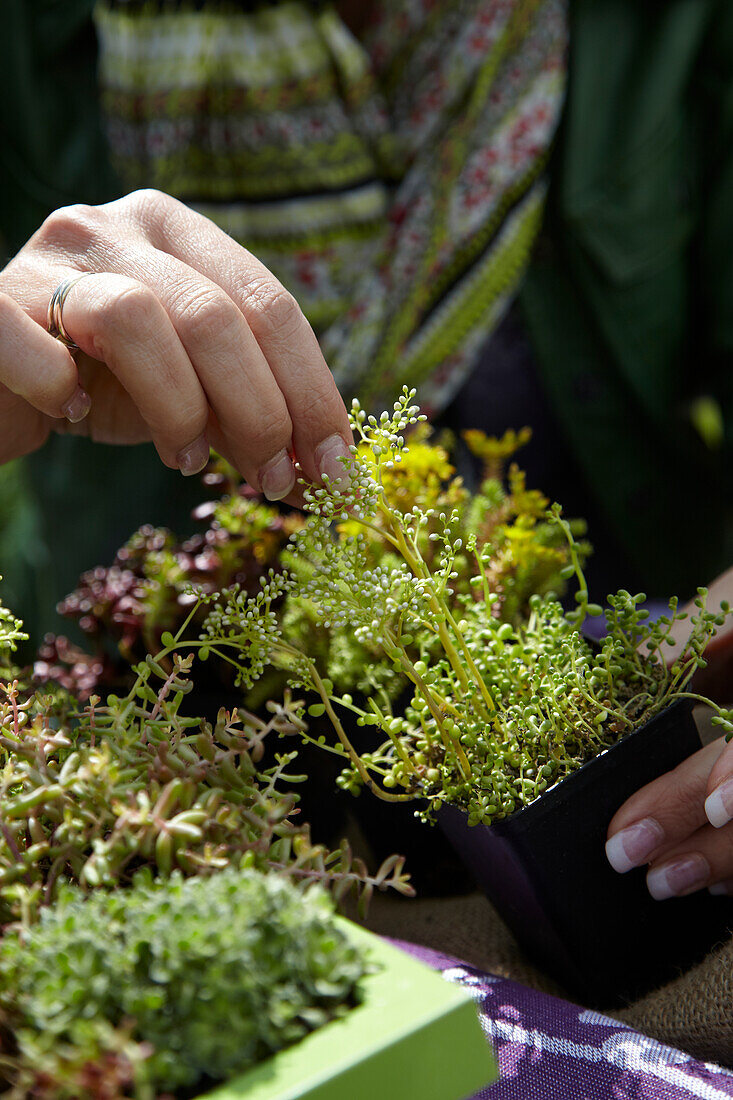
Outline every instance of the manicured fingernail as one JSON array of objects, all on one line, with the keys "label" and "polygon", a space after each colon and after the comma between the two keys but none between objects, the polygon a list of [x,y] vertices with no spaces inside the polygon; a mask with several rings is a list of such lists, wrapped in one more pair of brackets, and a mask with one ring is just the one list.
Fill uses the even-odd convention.
[{"label": "manicured fingernail", "polygon": [[720,828],[727,824],[733,817],[733,779],[727,779],[716,788],[705,801],[705,812],[710,823],[716,828]]},{"label": "manicured fingernail", "polygon": [[611,867],[619,873],[624,873],[643,864],[652,852],[663,842],[664,832],[660,824],[652,818],[645,818],[620,831],[606,842],[606,854]]},{"label": "manicured fingernail", "polygon": [[181,473],[185,476],[192,476],[201,472],[208,463],[210,455],[209,443],[203,434],[191,444],[179,452],[176,460]]},{"label": "manicured fingernail", "polygon": [[283,449],[260,471],[260,478],[262,491],[268,500],[280,500],[289,494],[295,484],[296,476],[294,467],[287,451]]},{"label": "manicured fingernail", "polygon": [[708,887],[708,891],[711,895],[718,896],[730,896],[733,892],[733,881],[729,880],[713,884]]},{"label": "manicured fingernail", "polygon": [[334,434],[319,444],[315,451],[315,457],[318,470],[322,477],[327,477],[331,486],[343,489],[349,484],[350,476],[347,467],[351,464],[352,456],[346,444],[340,435]]},{"label": "manicured fingernail", "polygon": [[77,423],[83,420],[88,414],[91,408],[91,399],[87,392],[79,385],[71,399],[63,406],[62,411],[65,418],[71,423]]},{"label": "manicured fingernail", "polygon": [[695,853],[649,871],[647,875],[647,887],[654,900],[663,900],[688,893],[705,886],[710,876],[710,869],[706,859],[702,855]]}]

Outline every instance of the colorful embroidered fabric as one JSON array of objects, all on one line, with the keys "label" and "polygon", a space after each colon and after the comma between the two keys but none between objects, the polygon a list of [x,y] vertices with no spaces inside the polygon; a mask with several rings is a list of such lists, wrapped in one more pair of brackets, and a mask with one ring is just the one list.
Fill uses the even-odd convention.
[{"label": "colorful embroidered fabric", "polygon": [[316,330],[342,392],[381,407],[404,384],[419,384],[422,404],[434,411],[446,404],[470,370],[481,345],[497,325],[515,293],[540,223],[546,187],[544,168],[560,111],[565,80],[566,0],[377,0],[367,28],[357,40],[331,5],[293,1],[267,5],[107,2],[97,7],[101,78],[109,138],[117,170],[128,187],[153,186],[175,195],[207,215],[251,251],[293,292]]},{"label": "colorful embroidered fabric", "polygon": [[394,941],[399,947],[473,992],[482,1027],[497,1056],[499,1080],[478,1094],[473,1100],[730,1100],[733,1096],[733,1072],[717,1065],[703,1062],[630,1029],[612,1018],[478,970],[451,957],[413,944]]}]

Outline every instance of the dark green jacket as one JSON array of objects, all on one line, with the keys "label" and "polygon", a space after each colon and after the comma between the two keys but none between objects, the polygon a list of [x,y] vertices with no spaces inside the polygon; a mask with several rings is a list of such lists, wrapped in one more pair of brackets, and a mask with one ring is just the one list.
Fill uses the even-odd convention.
[{"label": "dark green jacket", "polygon": [[[571,5],[570,87],[560,138],[553,161],[550,211],[522,297],[548,393],[594,491],[650,590],[689,592],[733,562],[733,171],[733,5],[727,0],[575,0]],[[723,414],[725,437],[705,444],[691,423],[691,411],[703,396]]]},{"label": "dark green jacket", "polygon": [[[603,515],[622,540],[631,565],[652,593],[687,592],[733,562],[733,6],[726,0],[571,0],[570,81],[562,128],[551,165],[552,186],[545,227],[520,298],[548,394]],[[4,105],[0,151],[0,232],[11,255],[53,207],[72,201],[98,202],[116,194],[102,138],[95,93],[92,0],[5,0],[0,72]],[[37,518],[48,553],[40,601],[50,603],[71,585],[80,568],[109,559],[109,550],[140,522],[179,523],[190,498],[189,487],[138,450],[133,454],[55,439],[31,465],[40,507]],[[693,409],[709,408],[707,433],[694,428]],[[18,558],[0,565],[20,577]],[[716,409],[722,414],[723,436],[716,430]]]}]

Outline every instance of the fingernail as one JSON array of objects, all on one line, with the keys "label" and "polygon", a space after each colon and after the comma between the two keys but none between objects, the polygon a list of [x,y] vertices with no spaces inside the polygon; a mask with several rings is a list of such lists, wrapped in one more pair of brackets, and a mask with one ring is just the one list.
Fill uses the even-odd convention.
[{"label": "fingernail", "polygon": [[705,811],[710,824],[717,828],[724,827],[733,817],[733,779],[728,779],[718,786],[705,801]]},{"label": "fingernail", "polygon": [[323,441],[316,447],[315,454],[317,469],[322,477],[327,477],[331,486],[343,489],[349,484],[350,476],[347,466],[351,464],[352,456],[346,444],[340,435],[334,434]]},{"label": "fingernail", "polygon": [[706,859],[701,854],[693,854],[649,871],[647,875],[647,887],[654,900],[663,900],[688,893],[705,886],[710,876],[710,869]]},{"label": "fingernail", "polygon": [[711,895],[718,896],[730,896],[733,892],[733,881],[729,880],[713,884],[708,887],[708,891]]},{"label": "fingernail", "polygon": [[296,476],[292,462],[288,455],[287,451],[283,449],[261,470],[260,477],[262,491],[268,500],[280,500],[289,494],[295,484]]},{"label": "fingernail", "polygon": [[201,472],[209,462],[210,450],[206,437],[202,435],[191,444],[179,452],[176,460],[181,473],[185,476],[192,476]]},{"label": "fingernail", "polygon": [[63,406],[62,411],[65,418],[71,423],[77,423],[84,419],[88,414],[91,408],[91,399],[87,392],[80,386],[78,386],[71,399]]},{"label": "fingernail", "polygon": [[664,832],[660,824],[652,818],[645,818],[620,831],[608,840],[605,847],[607,858],[612,868],[619,873],[625,873],[642,864],[657,847],[663,842]]}]

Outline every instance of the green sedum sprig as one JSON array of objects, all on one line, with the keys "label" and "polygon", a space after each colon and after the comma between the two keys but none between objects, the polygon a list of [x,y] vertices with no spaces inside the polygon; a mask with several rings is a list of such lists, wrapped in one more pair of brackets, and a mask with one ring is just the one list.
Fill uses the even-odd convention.
[{"label": "green sedum sprig", "polygon": [[18,619],[0,602],[0,669],[7,669],[10,664],[12,654],[16,651],[18,642],[27,640],[28,636],[23,630],[23,622]]}]

